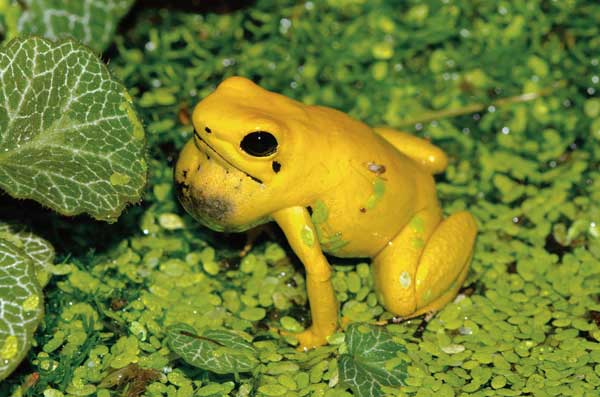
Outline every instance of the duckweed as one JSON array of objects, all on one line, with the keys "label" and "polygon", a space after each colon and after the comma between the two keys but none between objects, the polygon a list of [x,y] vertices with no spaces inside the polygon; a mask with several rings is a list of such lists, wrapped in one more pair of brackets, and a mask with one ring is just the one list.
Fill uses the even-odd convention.
[{"label": "duckweed", "polygon": [[[148,130],[150,181],[142,205],[131,208],[115,225],[103,226],[84,219],[66,236],[67,219],[55,217],[39,229],[55,235],[59,258],[46,292],[46,314],[26,363],[0,386],[0,395],[59,397],[94,395],[105,397],[123,394],[124,386],[103,384],[108,375],[134,364],[159,371],[157,379],[147,379],[140,373],[133,374],[127,386],[140,385],[145,396],[349,396],[361,390],[350,382],[348,358],[381,370],[382,377],[403,370],[396,383],[382,383],[368,395],[431,396],[594,396],[600,387],[600,306],[599,302],[600,220],[600,108],[599,5],[585,1],[558,2],[530,1],[480,2],[476,8],[469,2],[410,1],[400,4],[383,0],[363,1],[282,2],[280,8],[261,0],[240,9],[218,13],[206,10],[135,8],[108,53],[111,68],[131,91]],[[334,270],[333,283],[342,311],[344,328],[330,338],[330,345],[300,353],[280,331],[299,332],[310,323],[303,271],[278,231],[263,233],[246,256],[239,257],[246,237],[214,233],[198,226],[178,205],[172,186],[172,165],[178,151],[193,132],[188,118],[194,104],[227,75],[250,76],[265,87],[306,102],[333,106],[371,124],[400,127],[432,140],[449,154],[448,172],[437,177],[437,190],[447,215],[466,208],[476,216],[480,229],[471,271],[458,297],[425,324],[420,317],[399,323],[378,304],[368,263],[331,258]],[[184,363],[167,343],[168,327],[182,323],[199,332],[222,329],[249,334],[257,356],[248,372],[225,371],[219,374]],[[354,331],[361,338],[385,331],[386,355],[377,362],[348,337]],[[315,202],[313,221],[325,222],[332,211]],[[375,185],[372,206],[385,190]],[[36,382],[26,381],[32,372],[40,376]],[[20,202],[20,211],[37,211]]]}]

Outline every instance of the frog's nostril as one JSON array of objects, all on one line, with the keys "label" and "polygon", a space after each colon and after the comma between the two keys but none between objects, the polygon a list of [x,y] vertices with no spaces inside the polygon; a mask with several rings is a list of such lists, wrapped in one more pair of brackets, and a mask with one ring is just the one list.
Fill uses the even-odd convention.
[{"label": "frog's nostril", "polygon": [[212,131],[207,125],[204,130],[205,130],[205,132],[210,134],[211,132],[212,134]]}]

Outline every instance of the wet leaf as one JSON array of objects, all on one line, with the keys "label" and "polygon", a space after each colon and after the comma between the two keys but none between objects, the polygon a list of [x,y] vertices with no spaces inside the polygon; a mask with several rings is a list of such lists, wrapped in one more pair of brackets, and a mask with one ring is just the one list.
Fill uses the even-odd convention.
[{"label": "wet leaf", "polygon": [[407,367],[405,363],[391,368],[386,367],[386,361],[396,358],[396,352],[406,352],[404,346],[393,341],[390,334],[382,327],[369,326],[362,324],[353,324],[348,327],[346,335],[348,354],[341,355],[339,359],[339,369],[340,383],[344,384],[351,388],[356,395],[363,397],[376,397],[385,395],[380,386],[403,386],[407,376]]},{"label": "wet leaf", "polygon": [[12,40],[0,53],[0,186],[14,197],[33,199],[65,215],[73,215],[86,212],[96,218],[110,221],[116,219],[126,204],[139,200],[141,190],[145,184],[146,170],[143,129],[132,107],[131,100],[124,87],[112,78],[104,64],[88,49],[70,40],[55,44],[43,39],[31,37]]},{"label": "wet leaf", "polygon": [[0,221],[0,238],[7,240],[15,245],[29,257],[33,265],[37,280],[41,287],[45,286],[49,279],[49,274],[48,267],[53,264],[55,254],[54,249],[50,243],[42,238],[30,232],[24,231],[18,231],[14,228]]},{"label": "wet leaf", "polygon": [[168,329],[168,343],[172,350],[183,358],[188,364],[220,374],[248,372],[255,368],[258,363],[255,350],[249,342],[236,332],[223,329],[207,329],[198,334],[193,327],[186,324],[175,324]]},{"label": "wet leaf", "polygon": [[69,1],[59,0],[22,0],[23,11],[18,22],[19,33],[39,35],[52,40],[68,37],[76,38],[96,51],[101,52],[111,43],[119,20],[129,9],[133,5],[133,0],[106,0],[102,1],[88,0]]},{"label": "wet leaf", "polygon": [[34,271],[34,264],[25,251],[5,238],[0,237],[0,381],[9,375],[25,356],[31,344],[33,334],[43,314],[43,298],[40,287],[36,279]]}]

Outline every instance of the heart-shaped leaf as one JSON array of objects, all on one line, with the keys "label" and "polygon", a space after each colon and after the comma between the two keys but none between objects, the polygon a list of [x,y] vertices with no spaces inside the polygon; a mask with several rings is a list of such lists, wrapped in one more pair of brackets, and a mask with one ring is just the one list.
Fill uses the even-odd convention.
[{"label": "heart-shaped leaf", "polygon": [[34,266],[30,258],[25,251],[6,239],[0,237],[0,380],[4,379],[21,361],[30,347],[33,334],[43,314],[43,297],[34,272]]},{"label": "heart-shaped leaf", "polygon": [[407,368],[406,364],[395,365],[390,368],[386,363],[396,357],[396,353],[407,351],[404,346],[393,341],[391,336],[383,327],[379,327],[356,323],[349,326],[346,333],[346,340],[348,348],[348,354],[342,354],[339,358],[339,378],[341,383],[351,388],[355,395],[362,397],[375,397],[384,396],[380,386],[388,386],[393,387],[403,385],[407,375]]},{"label": "heart-shaped leaf", "polygon": [[71,40],[55,43],[39,38],[16,38],[0,51],[0,186],[14,197],[34,199],[65,215],[73,215],[86,212],[96,218],[111,221],[115,220],[127,203],[139,200],[146,176],[146,163],[144,159],[144,133],[125,88],[111,77],[105,65],[88,49]]},{"label": "heart-shaped leaf", "polygon": [[206,329],[199,335],[194,328],[186,324],[176,324],[168,328],[168,343],[172,350],[181,357],[189,364],[206,370],[221,374],[248,372],[253,370],[258,363],[256,350],[246,339],[236,332],[224,329]]},{"label": "heart-shaped leaf", "polygon": [[119,20],[129,9],[135,0],[79,0],[75,1],[53,0],[20,0],[23,10],[18,22],[18,31],[22,33],[39,35],[52,40],[68,37],[75,38],[99,52],[103,51],[112,41]]}]

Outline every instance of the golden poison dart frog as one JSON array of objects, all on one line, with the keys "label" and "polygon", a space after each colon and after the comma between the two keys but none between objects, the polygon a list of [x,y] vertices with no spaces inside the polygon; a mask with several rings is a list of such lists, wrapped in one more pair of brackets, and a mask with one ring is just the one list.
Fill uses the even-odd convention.
[{"label": "golden poison dart frog", "polygon": [[246,78],[232,77],[222,82],[215,91],[198,103],[193,112],[194,137],[185,145],[176,164],[175,177],[179,199],[186,210],[202,224],[216,231],[242,231],[273,220],[283,231],[291,247],[305,267],[307,292],[312,318],[312,327],[297,335],[301,347],[308,348],[324,344],[338,326],[338,305],[331,282],[332,270],[323,252],[339,257],[372,257],[372,267],[378,299],[388,311],[405,318],[436,311],[455,297],[467,274],[477,229],[474,218],[467,212],[460,212],[444,219],[437,198],[432,174],[444,171],[448,161],[444,152],[426,140],[388,128],[372,128],[339,111],[327,107],[306,105],[279,94],[265,90]]}]

